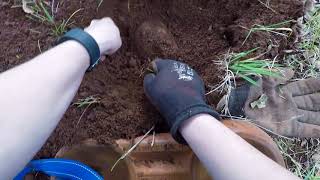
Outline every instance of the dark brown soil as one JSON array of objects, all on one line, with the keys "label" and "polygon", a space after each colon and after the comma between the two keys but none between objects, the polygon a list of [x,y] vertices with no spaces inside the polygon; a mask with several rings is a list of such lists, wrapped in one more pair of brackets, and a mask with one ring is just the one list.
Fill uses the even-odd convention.
[{"label": "dark brown soil", "polygon": [[[101,98],[101,103],[90,106],[86,111],[78,126],[77,123],[85,108],[81,108],[71,105],[63,119],[39,154],[40,157],[53,157],[58,149],[67,144],[74,144],[88,138],[95,138],[101,143],[106,143],[119,138],[131,138],[143,134],[157,121],[161,121],[161,117],[149,103],[144,95],[142,85],[144,72],[152,57],[157,56],[177,59],[187,63],[197,70],[204,80],[206,85],[215,85],[222,77],[221,67],[214,64],[212,60],[216,60],[222,55],[230,50],[237,52],[259,47],[262,52],[273,45],[273,50],[265,56],[272,57],[280,53],[282,49],[287,47],[290,43],[282,37],[265,33],[254,33],[242,47],[241,45],[245,38],[248,31],[239,26],[251,28],[254,24],[262,24],[267,25],[297,18],[302,15],[302,2],[298,0],[271,0],[270,6],[276,13],[267,8],[258,1],[248,0],[176,0],[172,1],[166,0],[104,0],[104,4],[96,12],[97,6],[96,0],[64,1],[61,5],[56,19],[66,18],[79,8],[84,8],[74,19],[77,26],[83,27],[89,24],[91,19],[110,15],[120,27],[123,41],[122,49],[111,57],[107,57],[106,61],[100,64],[94,71],[87,74],[74,101],[80,98],[84,98],[92,95]],[[39,54],[38,40],[42,51],[52,46],[55,39],[51,34],[49,26],[26,18],[21,8],[11,8],[12,4],[0,3],[0,73],[21,63]],[[145,21],[161,21],[175,40],[178,49],[170,53],[159,51],[153,53],[137,51],[138,47],[135,39],[136,29]],[[209,104],[214,107],[219,98],[219,94],[210,94],[208,98]],[[150,39],[142,39],[141,42],[151,42],[156,40],[157,36],[149,35]]]}]

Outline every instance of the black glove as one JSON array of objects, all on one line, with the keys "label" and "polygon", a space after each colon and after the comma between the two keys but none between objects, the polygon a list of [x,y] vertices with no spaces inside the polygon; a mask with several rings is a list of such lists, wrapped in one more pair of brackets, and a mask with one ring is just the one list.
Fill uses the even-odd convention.
[{"label": "black glove", "polygon": [[167,60],[157,59],[152,62],[152,67],[155,74],[147,74],[144,79],[144,88],[147,96],[151,102],[160,112],[167,122],[171,130],[170,129],[172,135],[177,142],[187,144],[179,132],[179,128],[184,121],[195,115],[203,113],[209,114],[218,119],[220,119],[219,114],[206,104],[205,99],[205,91],[203,82],[197,73],[187,65],[183,63],[172,60]]}]

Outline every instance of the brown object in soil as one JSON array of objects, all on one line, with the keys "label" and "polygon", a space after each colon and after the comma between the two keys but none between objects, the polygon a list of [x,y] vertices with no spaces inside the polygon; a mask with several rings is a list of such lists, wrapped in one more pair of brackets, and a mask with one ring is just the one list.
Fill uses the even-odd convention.
[{"label": "brown object in soil", "polygon": [[[111,146],[100,145],[96,142],[91,140],[76,146],[62,148],[55,157],[60,158],[65,158],[77,160],[91,166],[103,175],[105,179],[111,180],[116,179],[126,179],[135,180],[159,178],[164,179],[178,179],[189,180],[193,179],[200,180],[207,180],[211,179],[209,175],[198,159],[193,153],[189,147],[176,143],[170,134],[157,134],[155,137],[151,136],[146,137],[137,147],[136,149],[127,156],[125,160],[119,163],[111,173],[110,171],[111,167],[121,155],[131,148],[133,144],[138,142],[142,137],[135,138],[133,142],[123,139],[117,140],[115,144]],[[273,140],[264,132],[258,128],[247,122],[239,121],[232,121],[228,120],[222,122],[228,127],[235,132],[260,151],[273,160],[283,166],[285,166],[280,152]],[[150,146],[154,139],[154,146]]]},{"label": "brown object in soil", "polygon": [[[72,13],[80,8],[84,9],[71,19],[77,23],[73,26],[85,27],[90,24],[91,19],[104,16],[111,16],[115,22],[120,27],[123,43],[122,49],[107,59],[91,72],[86,74],[75,100],[94,95],[101,98],[101,103],[90,106],[86,111],[79,125],[77,125],[79,118],[86,107],[80,108],[71,106],[56,129],[42,149],[37,157],[53,157],[60,148],[66,145],[76,144],[88,138],[96,138],[102,145],[120,138],[133,138],[143,134],[157,122],[163,120],[159,114],[148,101],[143,92],[143,72],[150,62],[145,58],[141,58],[135,47],[134,38],[137,29],[145,20],[157,19],[162,22],[173,37],[180,50],[171,58],[178,59],[188,64],[195,69],[204,80],[206,85],[214,85],[219,83],[223,74],[220,67],[213,62],[230,50],[231,51],[238,52],[258,47],[262,50],[270,46],[270,40],[280,48],[275,48],[277,53],[289,43],[280,36],[264,33],[253,33],[243,47],[241,45],[247,32],[239,27],[239,25],[249,28],[256,24],[262,24],[267,25],[299,18],[302,14],[302,0],[270,0],[270,7],[278,13],[275,13],[257,1],[247,0],[156,0],[149,1],[133,0],[105,0],[96,14],[97,7],[96,0],[85,0],[73,1],[60,1],[59,10],[56,16],[57,21],[68,18]],[[33,21],[25,17],[25,13],[19,8],[11,8],[13,0],[7,5],[0,5],[0,50],[0,73],[22,63],[40,53],[38,41],[42,52],[53,46],[55,38],[51,34],[51,27],[43,23]],[[213,93],[207,96],[208,102],[213,108],[219,100],[219,93]],[[266,53],[266,57],[272,57],[272,55]]]},{"label": "brown object in soil", "polygon": [[169,57],[176,54],[178,49],[178,47],[173,36],[172,35],[165,25],[159,20],[150,20],[142,23],[136,30],[134,40],[135,38],[135,45],[138,51],[142,57],[152,58],[156,57],[160,57],[164,58]]}]

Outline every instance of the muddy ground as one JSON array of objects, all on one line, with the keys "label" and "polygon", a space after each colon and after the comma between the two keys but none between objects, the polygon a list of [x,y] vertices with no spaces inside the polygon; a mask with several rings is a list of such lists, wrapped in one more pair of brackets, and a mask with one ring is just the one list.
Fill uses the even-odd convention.
[{"label": "muddy ground", "polygon": [[[288,20],[295,20],[302,15],[302,0],[271,0],[269,9],[257,0],[177,0],[173,1],[165,0],[105,0],[97,12],[97,0],[61,1],[59,10],[55,18],[62,20],[68,18],[76,9],[83,8],[83,10],[75,16],[75,26],[85,27],[89,24],[91,19],[110,15],[120,27],[123,43],[122,48],[114,55],[108,58],[91,72],[87,73],[74,102],[79,99],[94,95],[101,99],[99,104],[95,104],[87,108],[79,124],[76,124],[86,107],[81,108],[71,105],[63,119],[40,152],[37,157],[53,157],[58,150],[63,146],[77,143],[88,138],[95,138],[101,143],[107,143],[119,138],[133,138],[146,132],[154,123],[162,120],[160,116],[149,103],[144,95],[142,85],[144,72],[150,61],[155,57],[171,58],[180,60],[192,66],[203,77],[209,91],[209,85],[215,85],[220,81],[223,75],[223,70],[213,62],[229,51],[239,52],[260,46],[260,52],[265,52],[270,46],[272,50],[264,56],[272,58],[279,54],[283,49],[290,48],[295,37],[291,36],[288,40],[278,35],[265,33],[255,33],[242,45],[248,31],[242,27],[251,28],[254,24],[267,25]],[[24,62],[45,50],[53,46],[56,39],[51,33],[49,26],[44,23],[33,21],[26,17],[21,8],[11,8],[13,4],[9,0],[9,3],[0,3],[0,73]],[[157,22],[161,21],[171,34],[178,48],[173,51],[157,51],[152,54],[142,53],[135,37],[136,30],[143,21]],[[207,96],[209,104],[214,107],[221,95],[214,93]],[[149,39],[143,39],[143,43],[155,41],[151,35]],[[164,125],[159,125],[161,131],[165,131]]]}]

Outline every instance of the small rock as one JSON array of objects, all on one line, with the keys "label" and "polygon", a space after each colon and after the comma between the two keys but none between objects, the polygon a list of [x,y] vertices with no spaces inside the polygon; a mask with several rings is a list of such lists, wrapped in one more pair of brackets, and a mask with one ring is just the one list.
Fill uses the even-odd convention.
[{"label": "small rock", "polygon": [[129,66],[132,67],[136,67],[137,65],[137,61],[133,58],[132,57],[129,61]]}]

